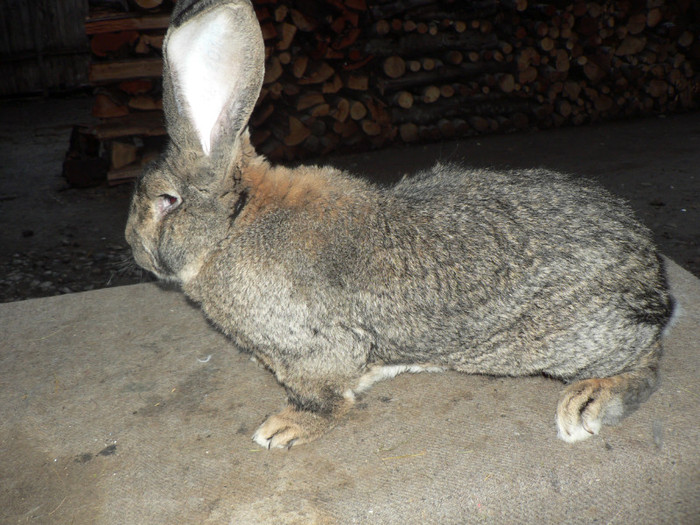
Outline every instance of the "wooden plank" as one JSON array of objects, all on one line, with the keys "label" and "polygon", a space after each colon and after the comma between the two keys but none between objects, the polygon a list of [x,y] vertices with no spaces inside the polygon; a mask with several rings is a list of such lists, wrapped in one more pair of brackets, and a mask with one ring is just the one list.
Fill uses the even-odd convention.
[{"label": "wooden plank", "polygon": [[92,131],[98,139],[103,140],[135,135],[146,136],[161,136],[166,134],[164,123],[164,116],[162,112],[158,111],[146,112],[132,113],[124,117],[119,117],[105,120],[101,123],[95,126]]},{"label": "wooden plank", "polygon": [[107,172],[107,176],[108,184],[111,186],[130,182],[139,176],[143,170],[143,166],[139,163],[135,163],[118,169],[112,169]]},{"label": "wooden plank", "polygon": [[87,35],[110,32],[129,30],[140,30],[163,29],[167,28],[170,18],[169,14],[132,15],[126,14],[113,14],[94,18],[88,17],[85,22],[85,31]]},{"label": "wooden plank", "polygon": [[143,59],[102,62],[98,62],[90,64],[89,77],[89,82],[95,84],[141,78],[156,78],[162,76],[162,59],[158,58],[143,58]]}]

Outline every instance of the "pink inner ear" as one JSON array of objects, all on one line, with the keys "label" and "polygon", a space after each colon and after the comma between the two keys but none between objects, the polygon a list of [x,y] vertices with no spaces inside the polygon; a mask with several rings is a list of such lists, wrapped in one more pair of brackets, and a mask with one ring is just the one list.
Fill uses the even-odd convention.
[{"label": "pink inner ear", "polygon": [[156,204],[156,208],[159,215],[162,215],[168,211],[176,204],[178,200],[176,197],[169,195],[162,195],[158,197]]},{"label": "pink inner ear", "polygon": [[167,52],[170,69],[175,79],[175,94],[179,106],[183,108],[195,131],[205,155],[209,155],[215,140],[214,129],[226,106],[234,101],[239,90],[236,86],[244,80],[242,66],[245,62],[246,42],[246,32],[236,26],[232,11],[233,8],[217,9],[193,19],[172,32],[169,38]]}]

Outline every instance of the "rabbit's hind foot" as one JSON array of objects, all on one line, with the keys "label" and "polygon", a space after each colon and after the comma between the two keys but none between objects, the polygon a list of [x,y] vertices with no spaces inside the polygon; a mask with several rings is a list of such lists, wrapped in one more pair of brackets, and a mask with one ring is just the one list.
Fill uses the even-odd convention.
[{"label": "rabbit's hind foot", "polygon": [[612,393],[611,382],[615,378],[607,378],[603,379],[589,379],[578,382],[568,387],[560,399],[557,409],[558,438],[571,443],[583,440],[599,433],[604,415],[612,420],[621,418],[624,411],[621,400]]},{"label": "rabbit's hind foot", "polygon": [[556,418],[559,438],[570,443],[583,440],[599,433],[602,424],[616,424],[648,398],[657,385],[657,369],[655,365],[658,360],[657,354],[654,352],[641,360],[640,367],[635,370],[606,378],[592,378],[579,381],[566,388],[558,404]]}]

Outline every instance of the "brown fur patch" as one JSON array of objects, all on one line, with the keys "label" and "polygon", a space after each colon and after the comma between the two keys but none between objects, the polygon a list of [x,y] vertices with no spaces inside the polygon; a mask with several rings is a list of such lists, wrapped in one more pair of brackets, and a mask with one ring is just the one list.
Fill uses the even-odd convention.
[{"label": "brown fur patch", "polygon": [[281,166],[271,167],[268,162],[246,167],[242,173],[242,179],[250,191],[251,201],[257,208],[299,208],[311,205],[315,208],[326,209],[332,206],[334,187],[325,173],[326,168],[310,167],[302,167],[295,169],[291,169]]}]

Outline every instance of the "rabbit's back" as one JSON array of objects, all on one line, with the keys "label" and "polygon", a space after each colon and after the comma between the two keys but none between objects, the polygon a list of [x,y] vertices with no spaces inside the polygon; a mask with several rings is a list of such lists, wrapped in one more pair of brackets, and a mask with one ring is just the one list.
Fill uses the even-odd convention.
[{"label": "rabbit's back", "polygon": [[570,378],[595,372],[617,372],[636,360],[656,338],[670,315],[670,303],[662,265],[646,228],[636,221],[627,205],[594,184],[543,171],[512,172],[465,171],[449,166],[437,166],[433,171],[401,182],[389,192],[377,218],[376,238],[363,238],[369,249],[362,264],[369,278],[357,280],[358,322],[367,324],[375,340],[373,358],[387,362],[418,362],[447,365],[471,372],[515,375],[539,372]]}]

